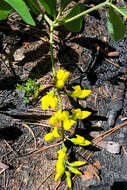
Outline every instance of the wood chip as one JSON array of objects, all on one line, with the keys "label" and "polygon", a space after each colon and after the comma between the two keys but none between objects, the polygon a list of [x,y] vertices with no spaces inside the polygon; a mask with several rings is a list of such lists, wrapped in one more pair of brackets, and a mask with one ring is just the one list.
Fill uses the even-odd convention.
[{"label": "wood chip", "polygon": [[9,166],[1,162],[0,163],[0,168],[4,169],[5,170],[9,168]]},{"label": "wood chip", "polygon": [[86,168],[85,172],[84,170],[84,175],[81,176],[83,181],[87,181],[93,179],[94,176],[96,176],[99,181],[100,179],[99,174],[100,164],[100,163],[97,159],[96,163],[95,161],[93,165],[89,164]]}]

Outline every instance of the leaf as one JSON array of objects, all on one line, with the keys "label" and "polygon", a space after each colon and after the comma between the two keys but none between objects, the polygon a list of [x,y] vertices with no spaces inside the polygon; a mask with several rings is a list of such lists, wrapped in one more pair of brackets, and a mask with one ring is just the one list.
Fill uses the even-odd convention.
[{"label": "leaf", "polygon": [[17,84],[16,88],[17,90],[21,90],[25,87],[23,85]]},{"label": "leaf", "polygon": [[72,0],[61,0],[61,11],[63,11],[66,7]]},{"label": "leaf", "polygon": [[0,20],[4,20],[12,11],[13,10],[12,7],[2,0],[0,0]]},{"label": "leaf", "polygon": [[117,13],[113,10],[114,9],[110,7],[108,10],[108,17],[107,24],[109,33],[114,41],[115,39],[116,41],[121,39],[121,37],[122,39],[125,33],[125,29],[126,31],[125,25],[123,21],[120,17],[120,16],[116,14]]},{"label": "leaf", "polygon": [[16,10],[16,11],[22,18],[26,23],[34,26],[36,25],[31,15],[30,14],[28,9],[26,5],[23,0],[3,0],[7,3]]},{"label": "leaf", "polygon": [[[65,28],[68,28],[66,29],[72,32],[79,32],[80,31],[82,27],[83,17],[79,17],[81,18],[75,19],[75,20],[64,24]],[[64,21],[73,17],[84,11],[84,7],[83,4],[79,3],[77,4],[73,7],[69,13],[62,21]]]},{"label": "leaf", "polygon": [[24,0],[25,2],[33,13],[36,15],[41,14],[42,13],[37,3],[37,0]]},{"label": "leaf", "polygon": [[56,17],[56,0],[40,0],[40,2],[48,14],[54,17]]},{"label": "leaf", "polygon": [[119,7],[114,5],[115,4],[111,4],[112,8],[113,8],[122,15],[122,16],[127,17],[127,8],[123,7]]},{"label": "leaf", "polygon": [[70,188],[72,186],[71,179],[71,175],[69,171],[65,171],[67,183]]},{"label": "leaf", "polygon": [[119,8],[119,13],[126,17],[127,17],[127,8],[121,7],[117,7],[118,10]]},{"label": "leaf", "polygon": [[81,175],[83,174],[77,169],[72,167],[69,167],[69,170],[73,173]]},{"label": "leaf", "polygon": [[83,161],[76,161],[74,162],[69,163],[69,165],[74,167],[75,166],[81,166],[87,163]]}]

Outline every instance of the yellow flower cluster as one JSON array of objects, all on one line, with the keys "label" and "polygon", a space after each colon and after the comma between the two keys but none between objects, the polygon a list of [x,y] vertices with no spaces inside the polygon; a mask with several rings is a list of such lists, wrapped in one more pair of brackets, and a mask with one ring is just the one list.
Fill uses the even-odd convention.
[{"label": "yellow flower cluster", "polygon": [[67,156],[66,151],[67,153],[67,148],[66,147],[62,148],[62,149],[58,151],[58,159],[56,165],[56,170],[57,172],[55,178],[55,182],[57,180],[64,174],[65,170],[65,166],[64,163],[66,159],[67,161]]},{"label": "yellow flower cluster", "polygon": [[51,105],[52,108],[56,108],[57,106],[57,97],[52,94],[54,93],[49,92],[51,93],[49,93],[41,98],[41,102],[42,108],[43,110],[47,110]]},{"label": "yellow flower cluster", "polygon": [[69,119],[69,112],[67,111],[62,111],[60,110],[54,114],[49,120],[50,125],[55,126],[53,125],[57,125],[61,120],[63,123],[63,127],[65,130],[69,130],[70,129],[72,125],[76,123],[77,122],[71,119]]},{"label": "yellow flower cluster", "polygon": [[46,134],[44,138],[46,142],[51,141],[55,138],[57,138],[61,137],[58,132],[58,131],[57,127],[53,127],[55,128],[52,130],[52,132]]},{"label": "yellow flower cluster", "polygon": [[81,109],[80,108],[72,110],[72,112],[74,115],[74,120],[79,119],[84,119],[91,115],[91,112],[87,111],[81,111]]},{"label": "yellow flower cluster", "polygon": [[70,140],[76,145],[87,146],[91,144],[92,143],[88,140],[87,140],[83,137],[79,135],[76,135],[76,138],[71,138]]},{"label": "yellow flower cluster", "polygon": [[80,85],[75,85],[77,86],[71,87],[75,90],[67,94],[70,96],[73,97],[81,98],[82,99],[88,96],[91,92],[91,90],[81,90],[81,89]]},{"label": "yellow flower cluster", "polygon": [[68,78],[70,74],[70,72],[65,71],[62,69],[60,69],[57,73],[56,87],[62,89],[64,86],[65,82]]},{"label": "yellow flower cluster", "polygon": [[[66,138],[76,145],[86,146],[91,144],[90,140],[86,140],[83,136],[77,135],[73,138],[69,138],[65,136],[64,131],[64,130],[68,130],[75,124],[76,124],[78,119],[84,119],[91,115],[91,112],[87,111],[82,111],[79,107],[78,109],[74,109],[72,110],[72,114],[69,115],[69,111],[65,111],[59,110],[49,119],[49,123],[52,127],[53,125],[53,130],[45,135],[44,139],[48,142],[48,141],[52,141],[55,137],[56,138],[62,137],[63,142]],[[71,174],[70,172],[77,174],[82,174],[76,167],[83,166],[86,162],[81,161],[77,161],[69,163],[67,157],[67,148],[64,144],[64,141],[63,143],[63,148],[58,151],[58,159],[56,165],[56,170],[57,172],[55,176],[55,181],[59,179],[65,172],[67,182],[69,187],[71,187]],[[41,98],[41,102],[42,108],[43,110],[47,110],[49,107],[56,108],[57,106],[57,98],[54,94],[54,91],[51,91]],[[59,92],[58,88],[61,89],[65,86],[64,85],[70,74],[70,72],[68,72],[62,69],[60,69],[57,73],[55,80],[55,89],[56,87],[58,91],[58,95],[59,97]],[[87,97],[91,92],[91,90],[82,90],[79,84],[78,86],[73,86],[73,91],[68,93],[68,95],[74,98],[74,97],[81,98],[81,99]]]}]

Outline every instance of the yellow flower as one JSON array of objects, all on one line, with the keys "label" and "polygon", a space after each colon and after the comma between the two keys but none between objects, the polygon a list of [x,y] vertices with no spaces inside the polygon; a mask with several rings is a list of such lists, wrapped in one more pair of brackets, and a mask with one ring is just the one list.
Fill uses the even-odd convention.
[{"label": "yellow flower", "polygon": [[52,132],[54,137],[57,138],[61,137],[58,132],[57,126],[55,127],[54,128]]},{"label": "yellow flower", "polygon": [[45,110],[47,110],[51,105],[52,108],[56,108],[57,106],[57,97],[51,94],[51,93],[49,94],[48,94],[42,97],[41,100],[42,109]]},{"label": "yellow flower", "polygon": [[74,115],[74,120],[79,119],[84,119],[91,115],[91,112],[87,111],[81,111],[81,109],[77,108],[79,109],[76,109],[72,110],[72,112]]},{"label": "yellow flower", "polygon": [[64,86],[65,81],[67,80],[70,74],[70,72],[65,71],[62,69],[61,69],[57,72],[57,76],[56,87],[62,89]]},{"label": "yellow flower", "polygon": [[63,112],[60,110],[58,110],[49,120],[50,125],[52,125],[52,126],[56,125],[61,121],[63,121],[63,127],[65,130],[69,130],[70,129],[72,125],[76,123],[77,122],[71,119],[69,119],[69,112],[67,111],[63,111]]},{"label": "yellow flower", "polygon": [[49,97],[49,101],[51,101],[49,103],[52,108],[56,108],[57,106],[57,97],[55,96],[51,96],[53,97]]},{"label": "yellow flower", "polygon": [[65,146],[64,148],[63,148],[56,152],[58,152],[58,160],[64,160],[62,159],[66,160],[67,158],[67,153],[66,155],[67,149]]},{"label": "yellow flower", "polygon": [[54,139],[54,136],[52,132],[48,133],[47,133],[44,138],[46,142],[51,141]]},{"label": "yellow flower", "polygon": [[86,146],[91,144],[91,142],[87,140],[83,137],[79,135],[76,135],[76,138],[71,138],[70,140],[76,145]]},{"label": "yellow flower", "polygon": [[65,71],[62,69],[60,69],[57,73],[57,79],[60,80],[66,81],[70,74],[70,72]]},{"label": "yellow flower", "polygon": [[62,113],[62,110],[60,114],[58,111],[58,116],[59,122],[60,120],[63,121],[70,119],[69,118],[69,112],[67,111],[63,111]]},{"label": "yellow flower", "polygon": [[64,81],[62,80],[57,80],[56,85],[56,87],[62,89],[64,86]]},{"label": "yellow flower", "polygon": [[49,102],[47,100],[47,96],[43,96],[41,99],[41,103],[42,107],[43,110],[47,110],[49,107]]},{"label": "yellow flower", "polygon": [[54,114],[49,120],[49,124],[52,126],[57,124],[58,122],[58,120],[56,116]]},{"label": "yellow flower", "polygon": [[62,115],[62,111],[60,110],[58,110],[49,120],[50,125],[55,125],[60,121],[61,121],[63,116]]},{"label": "yellow flower", "polygon": [[46,134],[44,138],[46,142],[51,141],[55,138],[57,138],[61,137],[58,132],[58,131],[57,127],[53,127],[55,128],[52,130],[52,132]]},{"label": "yellow flower", "polygon": [[65,130],[69,130],[70,129],[72,125],[76,123],[76,121],[69,119],[67,121],[66,119],[63,123],[63,127]]},{"label": "yellow flower", "polygon": [[74,91],[69,93],[70,96],[73,97],[81,98],[82,99],[88,96],[91,92],[91,90],[81,90],[81,89],[80,85],[75,85],[77,86],[71,87],[75,90]]}]

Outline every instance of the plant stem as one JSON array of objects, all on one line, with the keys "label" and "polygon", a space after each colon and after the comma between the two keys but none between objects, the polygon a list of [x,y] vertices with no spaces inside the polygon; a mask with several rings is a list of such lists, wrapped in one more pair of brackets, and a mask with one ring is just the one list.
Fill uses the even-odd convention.
[{"label": "plant stem", "polygon": [[109,0],[105,1],[104,3],[100,3],[100,4],[93,7],[85,11],[84,11],[77,15],[71,18],[64,21],[65,20],[59,20],[59,23],[57,23],[53,26],[56,27],[58,27],[59,26],[73,21],[91,12],[98,9],[99,8],[103,7],[107,5],[109,5]]},{"label": "plant stem", "polygon": [[53,50],[53,29],[54,29],[52,25],[50,25],[50,55],[52,67],[52,72],[54,80],[56,76],[54,61]]},{"label": "plant stem", "polygon": [[62,112],[62,102],[60,93],[60,89],[57,88],[57,91],[59,103],[59,108]]},{"label": "plant stem", "polygon": [[[62,112],[62,102],[61,97],[60,90],[61,89],[57,88],[57,91],[59,103],[59,108]],[[61,127],[62,139],[64,145],[65,134],[64,136],[64,134],[63,121],[61,123]]]},{"label": "plant stem", "polygon": [[[50,25],[50,55],[52,67],[52,72],[54,80],[55,83],[56,75],[55,66],[54,62],[53,47],[53,32],[54,28],[53,25]],[[59,104],[59,108],[62,112],[62,102],[60,93],[60,89],[58,87],[57,90]],[[64,140],[65,136],[64,133],[63,122],[61,122],[61,127],[62,139],[64,145]],[[55,21],[54,22],[55,24]]]}]

